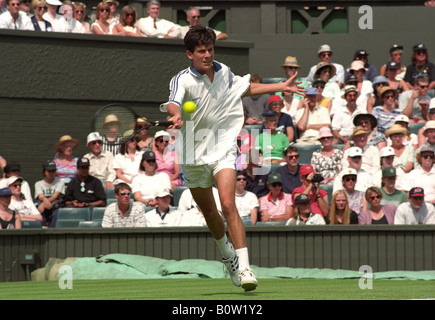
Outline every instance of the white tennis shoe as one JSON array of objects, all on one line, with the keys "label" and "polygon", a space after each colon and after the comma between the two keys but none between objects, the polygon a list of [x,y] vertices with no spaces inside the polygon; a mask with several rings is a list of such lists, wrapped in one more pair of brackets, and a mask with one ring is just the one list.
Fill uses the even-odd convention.
[{"label": "white tennis shoe", "polygon": [[224,264],[226,268],[226,275],[230,274],[229,275],[234,285],[238,287],[242,284],[240,284],[239,273],[239,263],[237,254],[234,251],[234,255],[232,257],[221,259]]},{"label": "white tennis shoe", "polygon": [[255,290],[258,284],[258,282],[251,268],[247,267],[242,270],[239,271],[239,281],[242,288],[246,291],[250,291]]}]

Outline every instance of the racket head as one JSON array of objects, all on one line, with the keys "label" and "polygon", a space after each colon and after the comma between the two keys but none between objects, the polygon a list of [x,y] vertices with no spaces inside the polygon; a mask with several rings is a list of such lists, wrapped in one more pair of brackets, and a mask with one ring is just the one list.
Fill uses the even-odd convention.
[{"label": "racket head", "polygon": [[105,141],[106,142],[112,144],[122,144],[123,137],[130,135],[134,136],[134,132],[137,120],[139,117],[130,107],[120,104],[115,103],[106,105],[99,109],[94,116],[92,123],[92,130],[95,132],[99,132]]}]

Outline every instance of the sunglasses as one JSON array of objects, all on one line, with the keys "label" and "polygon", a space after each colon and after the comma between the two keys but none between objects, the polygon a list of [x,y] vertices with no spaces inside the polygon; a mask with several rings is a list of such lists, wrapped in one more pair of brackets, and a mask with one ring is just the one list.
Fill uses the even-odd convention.
[{"label": "sunglasses", "polygon": [[120,195],[118,196],[126,196],[131,197],[132,193],[130,192],[122,192],[118,194]]},{"label": "sunglasses", "polygon": [[164,142],[169,143],[169,140],[165,139],[159,139],[155,141],[159,143]]},{"label": "sunglasses", "polygon": [[354,177],[348,177],[343,179],[347,182],[351,181],[354,182],[356,181],[356,178]]},{"label": "sunglasses", "polygon": [[110,12],[110,9],[101,9],[98,11],[102,12],[107,11],[105,12]]},{"label": "sunglasses", "polygon": [[133,13],[128,13],[127,12],[126,17],[132,16],[133,17],[136,15]]},{"label": "sunglasses", "polygon": [[271,184],[272,186],[273,187],[282,186],[282,183],[276,182],[275,182]]},{"label": "sunglasses", "polygon": [[84,13],[84,11],[82,10],[75,10],[75,13]]},{"label": "sunglasses", "polygon": [[299,155],[290,155],[285,157],[289,158],[287,159],[299,159]]},{"label": "sunglasses", "polygon": [[98,144],[102,145],[102,141],[98,141],[100,140],[96,141],[93,141],[89,144],[94,145]]},{"label": "sunglasses", "polygon": [[426,159],[431,158],[429,159],[434,159],[435,155],[433,154],[424,154],[426,155],[421,155],[422,158]]},{"label": "sunglasses", "polygon": [[429,85],[420,85],[418,86],[422,89],[426,89],[429,88]]},{"label": "sunglasses", "polygon": [[379,195],[375,196],[371,196],[370,199],[373,200],[377,199],[381,199],[381,196]]},{"label": "sunglasses", "polygon": [[148,159],[150,160],[145,160],[146,162],[150,163],[154,163],[157,161],[154,159]]},{"label": "sunglasses", "polygon": [[41,10],[47,10],[48,9],[47,6],[39,6],[35,8],[40,11]]},{"label": "sunglasses", "polygon": [[331,57],[332,55],[332,53],[323,53],[322,52],[321,57],[325,57],[326,56]]},{"label": "sunglasses", "polygon": [[384,96],[385,99],[389,99],[392,98],[390,99],[394,98],[394,95],[388,95]]},{"label": "sunglasses", "polygon": [[236,180],[239,181],[247,181],[247,178],[245,177],[237,177]]}]

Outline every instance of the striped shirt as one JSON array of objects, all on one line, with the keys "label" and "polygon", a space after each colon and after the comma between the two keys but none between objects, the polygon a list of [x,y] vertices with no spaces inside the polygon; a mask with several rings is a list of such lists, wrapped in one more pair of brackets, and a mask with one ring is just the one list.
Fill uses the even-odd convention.
[{"label": "striped shirt", "polygon": [[378,125],[378,131],[382,132],[383,133],[395,123],[395,119],[397,116],[402,114],[400,110],[396,108],[393,109],[391,113],[385,112],[385,111],[382,106],[378,106],[373,108],[372,115],[377,119]]},{"label": "striped shirt", "polygon": [[126,213],[124,217],[122,217],[118,207],[118,203],[116,202],[107,206],[104,215],[102,222],[102,227],[110,228],[127,227],[146,227],[145,216],[145,212],[144,205],[138,202],[131,202],[129,209]]}]

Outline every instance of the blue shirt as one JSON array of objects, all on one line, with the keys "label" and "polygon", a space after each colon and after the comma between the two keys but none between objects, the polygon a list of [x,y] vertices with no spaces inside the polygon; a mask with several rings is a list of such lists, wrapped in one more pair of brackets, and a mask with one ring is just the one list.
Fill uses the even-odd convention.
[{"label": "blue shirt", "polygon": [[396,108],[394,109],[393,109],[392,113],[388,113],[384,111],[382,106],[378,106],[373,108],[372,115],[377,119],[378,125],[378,131],[382,132],[383,133],[395,123],[395,119],[397,116],[402,114],[400,110]]}]

